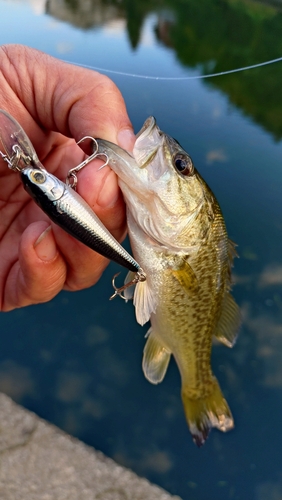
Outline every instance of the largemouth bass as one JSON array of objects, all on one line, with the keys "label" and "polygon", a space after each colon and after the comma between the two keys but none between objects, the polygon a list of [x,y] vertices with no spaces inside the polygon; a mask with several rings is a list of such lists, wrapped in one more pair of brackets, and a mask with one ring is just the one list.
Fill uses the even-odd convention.
[{"label": "largemouth bass", "polygon": [[233,417],[216,379],[212,372],[210,361],[213,336],[231,348],[234,344],[240,324],[240,311],[230,293],[231,279],[231,268],[235,254],[234,244],[228,238],[222,213],[215,197],[194,166],[190,157],[175,140],[161,131],[153,118],[149,117],[137,137],[132,156],[114,144],[99,139],[99,151],[107,154],[111,168],[117,173],[127,207],[128,232],[134,257],[139,261],[147,276],[146,282],[137,284],[134,293],[134,302],[137,321],[142,325],[150,320],[152,325],[148,332],[143,358],[143,370],[147,379],[155,385],[163,380],[172,353],[180,370],[182,386],[181,393],[187,422],[194,441],[199,447],[204,443],[212,426],[224,432],[233,428]]}]

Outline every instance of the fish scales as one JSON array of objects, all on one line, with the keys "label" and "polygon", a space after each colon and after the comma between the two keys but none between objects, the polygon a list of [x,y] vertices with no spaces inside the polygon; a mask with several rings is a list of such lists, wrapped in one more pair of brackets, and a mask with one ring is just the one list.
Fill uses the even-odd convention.
[{"label": "fish scales", "polygon": [[117,146],[105,141],[99,141],[99,151],[107,154],[112,168],[117,174],[127,207],[128,232],[133,253],[148,277],[145,283],[137,283],[133,298],[137,320],[141,325],[150,320],[151,326],[148,332],[142,363],[145,376],[151,382],[157,384],[163,380],[172,353],[176,361],[181,375],[181,394],[188,426],[196,444],[200,447],[205,441],[211,428],[215,427],[222,431],[230,430],[233,426],[233,417],[212,372],[210,361],[213,335],[230,348],[234,345],[241,320],[239,308],[230,294],[231,278],[231,268],[235,254],[234,245],[228,238],[223,217],[216,199],[210,189],[195,168],[190,157],[177,142],[160,130],[151,116],[145,123],[137,137],[132,156]]},{"label": "fish scales", "polygon": [[[210,363],[212,336],[220,310],[216,294],[222,294],[222,290],[216,291],[218,278],[214,271],[214,264],[217,258],[216,238],[222,238],[223,229],[216,219],[214,223],[215,231],[210,231],[210,237],[206,245],[202,246],[194,259],[188,260],[195,274],[199,279],[199,290],[195,293],[188,295],[169,271],[165,274],[161,282],[153,280],[154,293],[159,297],[156,313],[150,318],[154,331],[162,331],[162,341],[166,343],[167,348],[173,353],[182,375],[189,387],[188,393],[194,398],[201,397],[210,393],[213,387],[213,382]],[[134,255],[138,257],[141,266],[146,266],[147,275],[154,277],[158,272],[158,268],[148,263],[148,259],[143,259],[148,252],[138,252],[139,245],[138,241],[133,241],[131,236],[132,247]],[[157,262],[162,257],[156,255]],[[153,258],[149,259],[150,263],[154,262]],[[210,297],[214,296],[213,302]],[[220,276],[220,267],[218,272]]]}]

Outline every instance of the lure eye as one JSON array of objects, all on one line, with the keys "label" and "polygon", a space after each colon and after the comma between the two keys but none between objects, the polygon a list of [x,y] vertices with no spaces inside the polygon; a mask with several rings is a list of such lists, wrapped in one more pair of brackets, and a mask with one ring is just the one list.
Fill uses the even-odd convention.
[{"label": "lure eye", "polygon": [[174,165],[177,171],[183,175],[188,176],[192,175],[194,170],[193,165],[191,158],[187,155],[179,153],[175,155],[174,160]]},{"label": "lure eye", "polygon": [[44,183],[46,179],[46,177],[44,173],[40,171],[34,171],[36,172],[31,172],[31,178],[35,183],[40,184]]}]

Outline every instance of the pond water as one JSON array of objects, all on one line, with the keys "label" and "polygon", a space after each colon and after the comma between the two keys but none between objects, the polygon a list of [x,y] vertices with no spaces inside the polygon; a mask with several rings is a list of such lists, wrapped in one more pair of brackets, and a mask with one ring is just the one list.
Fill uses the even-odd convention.
[{"label": "pond water", "polygon": [[63,293],[49,303],[0,315],[0,389],[29,409],[185,500],[229,499],[252,500],[276,500],[282,498],[282,233],[282,62],[228,75],[202,79],[190,78],[255,64],[282,56],[282,1],[192,0],[50,0],[10,1],[0,0],[1,26],[0,43],[20,43],[40,49],[69,62],[120,72],[158,77],[187,77],[183,80],[142,79],[108,72],[122,91],[136,132],[149,115],[154,115],[162,129],[177,139],[192,157],[197,168],[213,190],[222,208],[230,237],[237,243],[240,258],[236,260],[234,270],[235,285],[233,293],[242,310],[244,321],[237,343],[232,350],[214,345],[212,357],[213,368],[234,415],[236,428],[226,435],[213,429],[205,446],[199,449],[193,444],[185,421],[180,398],[180,379],[175,363],[171,362],[165,381],[158,386],[151,386],[142,375],[141,362],[146,330],[136,324],[132,305],[119,300],[109,302],[111,279],[118,267],[111,264],[96,287],[75,294]]}]

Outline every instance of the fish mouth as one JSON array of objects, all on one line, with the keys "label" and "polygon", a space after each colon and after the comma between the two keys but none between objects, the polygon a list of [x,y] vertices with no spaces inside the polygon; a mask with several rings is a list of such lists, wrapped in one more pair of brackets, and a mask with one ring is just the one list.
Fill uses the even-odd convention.
[{"label": "fish mouth", "polygon": [[128,152],[119,146],[111,142],[101,139],[96,139],[98,146],[98,154],[103,154],[107,156],[109,165],[111,169],[115,172],[121,181],[127,185],[131,185],[134,180],[134,185],[140,189],[142,188],[142,183],[140,179],[140,169],[133,156]]},{"label": "fish mouth", "polygon": [[94,140],[97,142],[98,146],[98,155],[103,154],[109,157],[110,161],[111,159],[111,152],[116,159],[116,161],[120,160],[124,163],[129,164],[133,162],[134,160],[133,156],[127,151],[119,146],[118,145],[106,140],[98,138]]},{"label": "fish mouth", "polygon": [[148,166],[148,180],[157,180],[162,173],[163,168],[156,168],[157,163],[161,164],[162,162],[154,159],[160,155],[165,139],[165,134],[162,133],[158,126],[154,117],[150,116],[145,122],[139,133],[137,135],[136,141],[133,150],[133,156],[137,164],[141,170],[147,170]]},{"label": "fish mouth", "polygon": [[162,176],[166,169],[166,165],[162,160],[162,152],[164,144],[166,140],[166,135],[161,132],[154,117],[150,116],[145,122],[143,126],[137,135],[132,154],[115,144],[102,139],[97,139],[98,147],[98,153],[102,153],[108,156],[110,166],[113,170],[123,182],[131,186],[133,180],[140,190],[151,188],[154,183]]},{"label": "fish mouth", "polygon": [[97,138],[96,140],[98,145],[98,154],[104,154],[108,156],[112,168],[118,175],[118,165],[122,164],[124,168],[130,168],[131,172],[136,166],[141,169],[145,168],[152,160],[155,156],[160,146],[160,140],[163,135],[156,123],[155,117],[150,116],[144,123],[141,129],[136,136],[136,140],[132,155],[127,151],[116,144],[106,140]]},{"label": "fish mouth", "polygon": [[141,129],[137,134],[136,137],[136,141],[140,136],[144,135],[144,138],[151,134],[154,127],[158,127],[156,124],[156,120],[153,116],[149,116],[151,117],[147,118],[143,125]]}]

